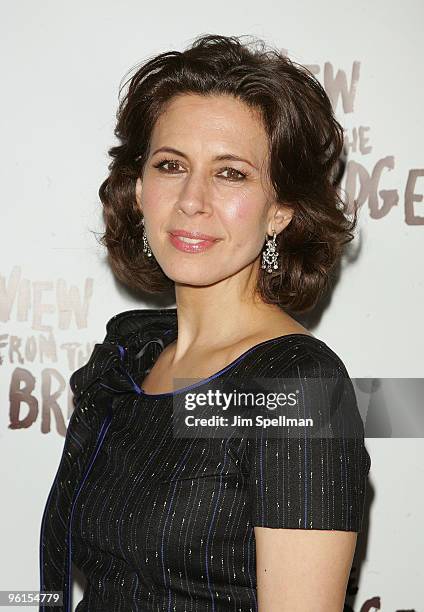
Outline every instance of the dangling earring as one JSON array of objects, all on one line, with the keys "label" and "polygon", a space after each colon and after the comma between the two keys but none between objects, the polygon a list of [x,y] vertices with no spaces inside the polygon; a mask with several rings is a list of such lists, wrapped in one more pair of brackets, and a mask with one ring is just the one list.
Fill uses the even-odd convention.
[{"label": "dangling earring", "polygon": [[144,225],[144,217],[142,217],[143,233],[142,235],[143,239],[143,252],[147,254],[148,258],[152,256],[152,252],[148,243]]},{"label": "dangling earring", "polygon": [[262,253],[262,263],[261,268],[266,269],[268,273],[270,273],[278,268],[278,253],[276,245],[276,233],[273,229],[273,236],[272,240],[268,239],[266,243],[266,249]]}]

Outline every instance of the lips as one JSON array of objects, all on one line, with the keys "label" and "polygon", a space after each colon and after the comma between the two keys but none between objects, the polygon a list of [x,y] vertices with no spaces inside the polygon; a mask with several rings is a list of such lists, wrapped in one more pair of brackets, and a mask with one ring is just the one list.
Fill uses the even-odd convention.
[{"label": "lips", "polygon": [[199,240],[214,241],[218,239],[214,237],[197,231],[191,232],[183,230],[177,230],[173,231],[173,229],[170,233],[174,236],[178,236],[188,238]]},{"label": "lips", "polygon": [[218,239],[200,232],[190,232],[183,230],[177,230],[169,232],[171,244],[180,251],[188,253],[201,253],[212,247],[218,240]]}]

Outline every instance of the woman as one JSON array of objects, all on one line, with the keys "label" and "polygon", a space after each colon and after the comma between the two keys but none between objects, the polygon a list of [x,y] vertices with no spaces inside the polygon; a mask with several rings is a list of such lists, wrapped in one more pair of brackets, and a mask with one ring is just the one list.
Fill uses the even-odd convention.
[{"label": "woman", "polygon": [[[88,582],[77,612],[172,610],[180,611],[341,612],[358,533],[362,527],[369,456],[364,445],[363,428],[346,368],[338,355],[290,315],[310,310],[324,293],[346,242],[352,239],[357,216],[349,220],[334,182],[344,137],[323,88],[307,70],[265,45],[254,48],[235,37],[206,35],[198,38],[188,50],[154,56],[137,70],[119,107],[116,134],[121,143],[111,149],[110,175],[99,189],[107,224],[103,239],[114,274],[130,288],[159,295],[175,289],[176,309],[136,309],[118,314],[109,321],[104,342],[96,345],[90,360],[70,377],[76,405],[70,421],[61,462],[45,508],[40,541],[41,589],[64,590],[63,610],[70,610],[71,560],[84,573]],[[214,383],[225,384],[237,379],[242,388],[259,379],[279,383],[293,378],[302,389],[305,411],[337,415],[344,427],[350,420],[353,434],[309,436],[305,428],[287,437],[258,434],[184,437],[173,435],[173,409],[186,393],[205,391]],[[318,393],[305,384],[319,378]],[[342,393],[330,392],[330,382],[343,387]]]}]

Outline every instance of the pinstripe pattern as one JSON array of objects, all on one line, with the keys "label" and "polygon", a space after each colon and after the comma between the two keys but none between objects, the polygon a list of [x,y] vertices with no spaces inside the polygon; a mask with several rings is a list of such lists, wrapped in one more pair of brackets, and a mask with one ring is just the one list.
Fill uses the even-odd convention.
[{"label": "pinstripe pattern", "polygon": [[[88,363],[70,377],[77,406],[69,424],[62,460],[46,506],[40,539],[41,589],[64,589],[69,599],[69,556],[87,577],[88,585],[76,612],[124,611],[251,612],[257,610],[256,593],[254,526],[348,530],[361,531],[370,459],[364,445],[362,424],[356,404],[351,404],[357,437],[310,439],[305,435],[295,439],[244,438],[211,439],[174,437],[172,427],[173,394],[146,395],[139,386],[163,348],[176,337],[176,310],[145,310],[123,312],[109,320],[105,342],[96,346]],[[305,377],[344,378],[349,375],[339,357],[324,343],[315,338],[294,334],[260,343],[213,376],[189,387],[197,388],[214,379],[234,378],[249,381],[257,377],[295,376],[303,389]],[[321,397],[323,407],[332,401],[324,384]]]}]

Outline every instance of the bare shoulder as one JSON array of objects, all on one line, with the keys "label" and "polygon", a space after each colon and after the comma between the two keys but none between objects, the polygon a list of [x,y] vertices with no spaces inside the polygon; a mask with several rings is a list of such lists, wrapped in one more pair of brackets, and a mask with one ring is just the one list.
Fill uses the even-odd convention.
[{"label": "bare shoulder", "polygon": [[293,334],[302,334],[310,336],[314,336],[311,332],[299,322],[289,315],[285,313],[281,312],[281,314],[279,313],[271,319],[266,327],[268,332],[272,334],[272,336],[277,336]]},{"label": "bare shoulder", "polygon": [[303,335],[314,338],[315,336],[305,327],[288,315],[284,315],[279,317],[273,317],[273,319],[264,323],[260,328],[251,333],[249,333],[235,346],[236,350],[246,350],[257,344],[286,336],[297,335]]}]

